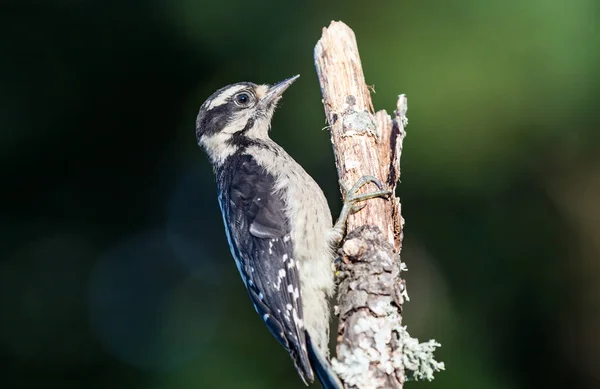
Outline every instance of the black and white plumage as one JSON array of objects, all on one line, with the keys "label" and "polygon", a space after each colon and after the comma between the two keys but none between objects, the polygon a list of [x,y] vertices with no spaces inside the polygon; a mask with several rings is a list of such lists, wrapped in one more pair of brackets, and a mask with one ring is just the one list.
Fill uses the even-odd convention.
[{"label": "black and white plumage", "polygon": [[297,76],[273,85],[258,85],[246,82],[231,85],[217,91],[201,106],[196,123],[197,141],[206,151],[213,165],[217,180],[219,202],[231,251],[254,307],[273,335],[289,353],[304,383],[314,382],[315,374],[325,389],[340,389],[341,385],[328,363],[329,320],[330,316],[328,301],[334,290],[334,277],[332,263],[334,256],[333,244],[341,238],[340,228],[334,228],[329,208],[321,190],[312,178],[278,145],[267,136],[275,107],[282,94]]},{"label": "black and white plumage", "polygon": [[300,293],[300,282],[298,268],[294,258],[290,232],[290,225],[284,216],[285,204],[280,194],[274,192],[275,178],[264,170],[250,155],[238,155],[230,157],[228,169],[218,169],[217,176],[218,186],[222,190],[219,199],[225,221],[230,246],[239,265],[239,270],[255,308],[273,335],[290,353],[302,377],[307,381],[313,378],[305,346],[306,342]]}]

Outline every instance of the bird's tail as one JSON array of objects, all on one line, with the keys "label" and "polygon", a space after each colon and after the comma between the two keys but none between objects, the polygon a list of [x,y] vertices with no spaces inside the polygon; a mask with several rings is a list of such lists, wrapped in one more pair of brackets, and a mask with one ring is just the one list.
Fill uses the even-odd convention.
[{"label": "bird's tail", "polygon": [[329,361],[324,357],[322,353],[313,343],[307,331],[306,336],[309,357],[312,367],[316,374],[323,388],[324,389],[342,389],[344,388],[338,377],[333,371],[332,367]]}]

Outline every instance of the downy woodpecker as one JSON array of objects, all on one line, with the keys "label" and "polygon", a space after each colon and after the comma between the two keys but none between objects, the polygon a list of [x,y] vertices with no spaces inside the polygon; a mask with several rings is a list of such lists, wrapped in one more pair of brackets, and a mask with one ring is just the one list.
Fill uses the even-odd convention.
[{"label": "downy woodpecker", "polygon": [[[325,389],[342,389],[341,385],[328,362],[328,350],[330,313],[328,301],[334,290],[333,262],[336,248],[343,237],[347,215],[360,209],[356,202],[389,194],[375,177],[364,177],[346,193],[343,210],[337,223],[333,225],[330,211],[325,197],[319,186],[285,150],[269,138],[271,119],[280,96],[299,76],[295,76],[273,85],[259,85],[248,82],[235,83],[218,90],[202,104],[196,122],[196,135],[198,143],[204,148],[213,166],[217,181],[218,197],[230,249],[254,307],[272,334],[289,353],[304,384],[313,382],[315,373]],[[358,188],[369,182],[375,183],[380,191],[358,195]]]}]

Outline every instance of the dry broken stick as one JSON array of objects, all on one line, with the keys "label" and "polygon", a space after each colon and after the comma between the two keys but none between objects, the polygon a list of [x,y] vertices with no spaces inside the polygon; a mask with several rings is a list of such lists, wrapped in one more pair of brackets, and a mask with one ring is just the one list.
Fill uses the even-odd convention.
[{"label": "dry broken stick", "polygon": [[[392,196],[388,199],[378,198],[367,201],[363,209],[348,218],[347,228],[348,234],[340,250],[343,276],[338,291],[339,318],[337,356],[332,362],[336,371],[347,388],[368,389],[401,388],[407,377],[433,379],[433,371],[443,369],[443,365],[433,360],[432,353],[436,343],[420,344],[410,337],[402,325],[402,305],[407,296],[404,282],[400,274],[402,264],[399,256],[402,245],[403,220],[398,198]],[[315,47],[314,56],[322,93],[326,116],[329,125],[338,175],[344,186],[349,187],[361,177],[368,175],[377,177],[393,192],[400,177],[400,159],[405,132],[407,103],[405,95],[400,95],[393,120],[385,111],[374,112],[369,89],[365,81],[354,32],[342,22],[332,22],[328,28],[324,28],[322,36]],[[375,187],[365,186],[361,192],[373,191]]]}]

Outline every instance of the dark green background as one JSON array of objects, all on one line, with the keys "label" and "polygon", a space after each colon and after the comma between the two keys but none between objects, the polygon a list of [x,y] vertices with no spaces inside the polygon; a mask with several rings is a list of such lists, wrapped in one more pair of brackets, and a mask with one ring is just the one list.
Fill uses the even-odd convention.
[{"label": "dark green background", "polygon": [[118,1],[114,0],[10,1],[0,1],[0,180],[3,194],[0,224],[0,351],[3,388],[251,389],[303,387],[286,353],[275,343],[250,304],[227,248],[210,166],[195,141],[194,124],[198,107],[215,89],[244,79],[269,84],[298,73],[303,76],[286,93],[271,133],[320,183],[336,215],[340,208],[337,181],[312,58],[313,46],[331,19],[346,21],[357,35],[367,81],[375,87],[375,108],[393,110],[398,93],[407,93],[409,122],[402,160],[402,183],[399,188],[406,223],[403,258],[407,262],[410,302],[405,307],[405,322],[412,334],[423,340],[434,338],[444,345],[436,354],[448,367],[433,383],[410,383],[407,388],[598,388],[600,381],[600,116],[597,109],[600,96],[599,3],[593,0],[419,1],[224,1],[208,3],[197,0]]}]

